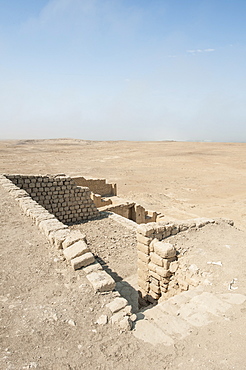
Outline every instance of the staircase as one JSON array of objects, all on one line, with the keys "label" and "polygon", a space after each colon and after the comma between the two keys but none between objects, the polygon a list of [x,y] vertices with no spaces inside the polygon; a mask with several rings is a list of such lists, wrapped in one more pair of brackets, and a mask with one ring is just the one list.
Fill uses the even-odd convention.
[{"label": "staircase", "polygon": [[202,286],[195,289],[183,292],[149,309],[143,310],[137,314],[137,318],[133,332],[134,336],[137,338],[154,345],[161,343],[167,346],[173,345],[177,341],[184,338],[201,327],[205,326],[219,318],[227,320],[225,313],[235,304],[242,304],[246,299],[245,295],[233,293],[217,294],[204,291]]}]

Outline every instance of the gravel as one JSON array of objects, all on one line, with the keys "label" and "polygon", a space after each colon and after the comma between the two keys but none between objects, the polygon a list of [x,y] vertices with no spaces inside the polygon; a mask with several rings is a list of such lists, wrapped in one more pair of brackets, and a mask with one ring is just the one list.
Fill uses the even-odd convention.
[{"label": "gravel", "polygon": [[101,215],[97,218],[92,220],[71,226],[71,229],[78,229],[86,235],[88,245],[95,256],[104,267],[113,277],[117,282],[131,275],[136,274],[137,270],[137,265],[136,234],[134,231],[130,230],[112,219]]}]

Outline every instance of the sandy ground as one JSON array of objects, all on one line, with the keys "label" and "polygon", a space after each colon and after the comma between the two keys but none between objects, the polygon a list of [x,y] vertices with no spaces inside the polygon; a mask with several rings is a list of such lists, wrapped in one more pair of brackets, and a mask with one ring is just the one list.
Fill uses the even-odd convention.
[{"label": "sandy ground", "polygon": [[[102,216],[96,219],[86,222],[73,225],[70,229],[79,229],[82,233],[86,235],[87,244],[93,253],[95,257],[100,259],[99,262],[106,267],[105,268],[109,267],[112,272],[110,272],[116,282],[126,278],[136,273],[137,269],[137,251],[136,247],[137,243],[136,237],[136,233],[108,217]],[[126,261],[130,261],[127,264]]]},{"label": "sandy ground", "polygon": [[[184,339],[177,341],[174,346],[152,345],[134,337],[131,332],[123,333],[109,325],[99,327],[95,322],[106,297],[94,294],[82,271],[74,273],[66,264],[56,250],[52,250],[46,241],[29,219],[22,215],[20,210],[4,189],[0,189],[1,214],[1,339],[2,361],[0,367],[4,369],[25,369],[29,368],[48,369],[180,369],[245,369],[245,316],[246,308],[245,304],[231,308],[222,322],[218,319],[194,332]],[[62,173],[105,178],[118,184],[118,195],[137,201],[147,208],[165,213],[166,219],[185,219],[199,216],[232,218],[236,227],[207,228],[199,234],[176,237],[173,241],[178,245],[191,251],[189,263],[197,262],[200,268],[211,274],[210,279],[213,285],[206,288],[215,293],[228,292],[227,285],[231,278],[238,277],[238,294],[246,293],[244,263],[245,259],[246,221],[245,200],[246,178],[246,144],[159,142],[92,142],[76,140],[46,140],[42,141],[0,141],[0,173],[51,174]],[[111,258],[101,243],[102,257],[117,269],[121,268],[113,251]],[[207,259],[223,261],[223,270],[206,265]],[[131,240],[125,255],[134,253]]]},{"label": "sandy ground", "polygon": [[75,175],[79,174],[97,178],[101,177],[117,183],[119,196],[130,198],[137,200],[146,207],[162,212],[169,217],[184,219],[195,216],[213,217],[217,216],[231,218],[239,225],[246,226],[245,198],[246,178],[246,144],[232,143],[205,143],[171,142],[98,142],[64,139],[66,140],[20,141],[0,141],[0,173],[7,172],[37,173],[44,174],[65,173],[69,175]]}]

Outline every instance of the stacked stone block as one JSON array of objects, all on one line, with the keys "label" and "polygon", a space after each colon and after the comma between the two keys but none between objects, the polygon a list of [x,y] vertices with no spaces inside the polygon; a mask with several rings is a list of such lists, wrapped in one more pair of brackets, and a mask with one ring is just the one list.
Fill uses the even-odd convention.
[{"label": "stacked stone block", "polygon": [[114,280],[102,267],[95,259],[87,244],[85,235],[77,230],[70,230],[70,228],[57,219],[54,215],[50,213],[30,196],[27,192],[14,184],[14,182],[3,175],[0,175],[0,183],[18,203],[24,214],[32,219],[37,226],[45,235],[51,245],[59,249],[63,249],[63,253],[65,258],[75,270],[83,268],[87,278],[91,284],[95,292],[112,292],[112,296],[116,298],[106,305],[107,310],[106,314],[101,316],[97,322],[100,325],[105,325],[109,320],[112,324],[116,324],[123,330],[131,330],[133,319],[131,313],[131,307],[125,299],[121,297],[118,292],[113,292],[116,284]]},{"label": "stacked stone block", "polygon": [[174,223],[154,222],[146,224],[142,224],[137,227],[137,239],[138,261],[138,275],[139,297],[139,305],[142,306],[152,303],[157,303],[159,299],[163,300],[173,295],[177,294],[178,291],[187,290],[190,286],[182,280],[179,283],[179,269],[178,254],[174,246],[165,240],[169,237],[183,231],[202,227],[209,223],[213,223],[216,221],[209,219],[201,218],[199,219],[189,220],[185,222]]},{"label": "stacked stone block", "polygon": [[49,212],[55,215],[58,220],[65,223],[71,223],[90,219],[98,215],[98,211],[90,196],[90,190],[86,187],[77,186],[71,178],[67,176],[44,176],[12,175],[4,175],[10,180],[19,188],[25,190],[32,198]]}]

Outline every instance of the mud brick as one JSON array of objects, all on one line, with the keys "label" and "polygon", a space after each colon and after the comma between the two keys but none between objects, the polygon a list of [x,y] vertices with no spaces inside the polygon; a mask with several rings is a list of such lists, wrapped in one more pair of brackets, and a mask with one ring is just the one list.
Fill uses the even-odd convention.
[{"label": "mud brick", "polygon": [[156,269],[158,266],[151,262],[147,264],[149,265],[148,266],[149,270],[156,272]]},{"label": "mud brick", "polygon": [[166,293],[168,289],[168,287],[160,286],[160,289],[161,293]]},{"label": "mud brick", "polygon": [[169,269],[169,265],[170,265],[169,259],[163,259],[163,266],[164,270],[168,270]]},{"label": "mud brick", "polygon": [[151,262],[161,267],[163,267],[163,258],[159,256],[159,255],[154,252],[151,252],[150,254]]},{"label": "mud brick", "polygon": [[163,233],[157,233],[156,235],[155,233],[155,238],[159,240],[160,242],[163,238]]},{"label": "mud brick", "polygon": [[147,255],[149,255],[149,246],[139,242],[138,241],[137,246],[138,251],[139,251],[146,254]]},{"label": "mud brick", "polygon": [[84,240],[79,240],[67,248],[66,247],[63,251],[65,257],[68,261],[72,259],[80,256],[90,251],[88,247],[88,246]]},{"label": "mud brick", "polygon": [[140,269],[138,269],[138,277],[142,280],[146,282],[148,282],[150,278],[149,277],[149,273]]},{"label": "mud brick", "polygon": [[106,305],[106,306],[110,311],[112,314],[117,312],[123,309],[128,305],[128,301],[125,298],[121,297],[116,297],[113,301],[107,304]]},{"label": "mud brick", "polygon": [[146,237],[153,236],[154,234],[153,225],[150,225],[153,223],[149,223],[147,224],[140,224],[137,228],[137,232],[141,234]]},{"label": "mud brick", "polygon": [[83,241],[86,242],[86,238],[84,234],[83,234],[78,230],[72,230],[63,243],[63,247],[64,249],[69,247],[75,243],[79,241]]},{"label": "mud brick", "polygon": [[150,292],[154,292],[159,295],[160,295],[161,290],[159,286],[152,283],[150,283]]},{"label": "mud brick", "polygon": [[52,219],[50,220],[45,220],[40,222],[39,224],[39,228],[43,231],[47,237],[51,231],[59,230],[61,229],[65,229],[68,227],[66,226],[57,220],[56,219]]},{"label": "mud brick", "polygon": [[181,290],[187,291],[189,289],[189,285],[186,281],[182,280],[179,279],[178,282],[178,286],[179,286]]},{"label": "mud brick", "polygon": [[160,285],[162,285],[165,286],[163,285],[169,284],[170,280],[169,278],[160,277]]},{"label": "mud brick", "polygon": [[160,257],[165,258],[170,258],[176,256],[176,250],[174,246],[172,244],[163,242],[155,241],[153,241],[152,244],[153,244],[155,253],[157,253]]},{"label": "mud brick", "polygon": [[152,276],[151,275],[149,279],[150,283],[156,284],[155,285],[159,286],[159,279],[157,279]]},{"label": "mud brick", "polygon": [[137,233],[137,240],[138,242],[146,245],[149,246],[150,243],[152,239],[149,238],[142,235],[143,234]]},{"label": "mud brick", "polygon": [[148,272],[149,271],[148,264],[138,259],[137,264],[139,269],[140,269],[145,272]]},{"label": "mud brick", "polygon": [[160,288],[161,286],[164,290],[164,288],[167,289],[169,284],[163,284],[161,280],[160,283]]},{"label": "mud brick", "polygon": [[169,266],[169,269],[171,273],[175,273],[177,270],[179,266],[179,265],[178,261],[173,261],[175,262],[171,262]]},{"label": "mud brick", "polygon": [[144,290],[147,291],[149,290],[149,282],[147,282],[139,278],[138,279],[138,286]]},{"label": "mud brick", "polygon": [[45,211],[36,216],[35,221],[36,225],[38,226],[41,221],[49,219],[55,219],[55,216],[47,211]]},{"label": "mud brick", "polygon": [[149,276],[154,278],[159,281],[161,280],[160,274],[159,276],[156,272],[155,272],[151,270],[149,270]]},{"label": "mud brick", "polygon": [[156,269],[156,273],[157,273],[162,277],[166,278],[171,276],[171,274],[169,270],[164,270],[164,268],[158,267]]},{"label": "mud brick", "polygon": [[144,262],[147,263],[150,261],[150,257],[147,255],[139,251],[136,253],[138,254],[138,258]]},{"label": "mud brick", "polygon": [[49,240],[51,244],[57,247],[57,249],[62,249],[62,243],[68,235],[69,235],[70,231],[69,229],[62,229],[64,230],[59,230],[51,232],[48,237]]},{"label": "mud brick", "polygon": [[116,284],[112,277],[104,271],[96,271],[98,272],[94,272],[90,273],[86,276],[89,281],[92,285],[93,287],[95,292],[98,292],[111,291],[114,289]]}]

